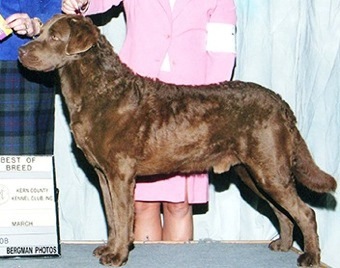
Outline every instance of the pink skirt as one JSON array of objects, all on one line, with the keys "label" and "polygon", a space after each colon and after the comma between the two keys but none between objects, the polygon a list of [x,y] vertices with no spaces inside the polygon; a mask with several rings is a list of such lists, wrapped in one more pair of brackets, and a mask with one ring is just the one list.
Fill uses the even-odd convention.
[{"label": "pink skirt", "polygon": [[208,189],[209,183],[207,174],[192,174],[187,176],[179,175],[167,178],[163,176],[155,178],[137,178],[137,181],[135,191],[135,201],[149,201],[172,202],[174,203],[183,202],[187,199],[190,204],[207,203],[208,201]]}]

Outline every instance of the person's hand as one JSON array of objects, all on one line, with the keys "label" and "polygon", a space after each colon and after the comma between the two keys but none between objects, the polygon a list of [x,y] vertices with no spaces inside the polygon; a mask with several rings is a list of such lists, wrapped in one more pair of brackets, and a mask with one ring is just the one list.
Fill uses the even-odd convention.
[{"label": "person's hand", "polygon": [[6,22],[8,27],[13,29],[12,30],[15,32],[20,35],[26,35],[30,37],[32,37],[40,34],[41,26],[42,28],[42,23],[40,19],[36,18],[30,18],[28,14],[26,13],[15,13],[6,18]]},{"label": "person's hand", "polygon": [[89,0],[63,0],[62,5],[62,11],[66,14],[80,14],[84,13],[87,9],[89,5]]}]

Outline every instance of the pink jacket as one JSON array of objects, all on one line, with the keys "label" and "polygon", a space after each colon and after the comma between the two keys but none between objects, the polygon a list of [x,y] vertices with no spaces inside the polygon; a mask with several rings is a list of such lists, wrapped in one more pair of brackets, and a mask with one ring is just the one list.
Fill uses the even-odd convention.
[{"label": "pink jacket", "polygon": [[[169,0],[124,0],[124,5],[127,21],[127,35],[120,53],[120,59],[137,73],[141,75],[159,79],[163,81],[179,84],[205,84],[230,80],[234,65],[235,53],[231,47],[234,40],[229,27],[231,25],[233,29],[236,22],[236,14],[233,0],[176,0],[172,10]],[[135,200],[144,201],[157,201],[182,202],[186,200],[190,203],[204,203],[208,201],[208,179],[207,174],[196,174],[188,177],[179,175],[168,179],[161,179],[152,183],[137,181],[135,192]],[[122,1],[116,0],[91,0],[87,15],[101,13],[109,9],[114,5],[118,5]],[[168,64],[162,67],[165,58],[169,59]],[[225,52],[225,47],[230,46]],[[232,40],[228,41],[229,36]]]},{"label": "pink jacket", "polygon": [[[207,34],[207,23],[219,23],[235,25],[236,21],[235,5],[233,0],[177,0],[172,11],[168,0],[125,0],[124,5],[127,21],[127,35],[119,57],[138,74],[155,78],[159,78],[164,81],[180,84],[203,84],[231,80],[235,57],[235,52],[212,52],[206,50]],[[120,0],[91,0],[87,14],[101,13],[120,3]],[[170,60],[171,76],[160,72],[161,66],[167,52]]]}]

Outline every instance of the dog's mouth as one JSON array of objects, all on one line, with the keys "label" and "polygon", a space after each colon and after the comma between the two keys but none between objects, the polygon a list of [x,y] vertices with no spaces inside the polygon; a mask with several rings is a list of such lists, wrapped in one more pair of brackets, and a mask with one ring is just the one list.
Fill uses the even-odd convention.
[{"label": "dog's mouth", "polygon": [[[37,64],[32,64],[32,62],[28,61],[27,61],[24,59],[19,57],[19,60],[22,64],[24,66],[28,69],[33,71],[37,71],[48,72],[55,70],[57,68],[54,66],[47,66],[43,68],[41,68],[41,66]],[[40,67],[37,67],[38,66]]]},{"label": "dog's mouth", "polygon": [[33,69],[31,70],[39,71],[48,72],[52,71],[56,69],[55,66],[52,66],[52,67],[41,69]]},{"label": "dog's mouth", "polygon": [[29,69],[34,71],[38,71],[49,72],[54,70],[55,68],[56,70],[56,66],[52,65],[47,65],[43,64],[41,60],[37,57],[29,53],[28,52],[28,51],[23,48],[20,48],[19,51],[19,56],[18,58],[22,65]]}]

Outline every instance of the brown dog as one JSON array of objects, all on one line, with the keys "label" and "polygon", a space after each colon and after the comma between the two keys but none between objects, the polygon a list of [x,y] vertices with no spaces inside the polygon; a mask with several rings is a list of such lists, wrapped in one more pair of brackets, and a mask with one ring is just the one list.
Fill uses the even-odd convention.
[{"label": "brown dog", "polygon": [[122,64],[109,43],[90,20],[80,16],[56,15],[43,27],[41,36],[20,48],[20,62],[30,69],[44,71],[59,69],[62,89],[70,114],[72,131],[76,142],[98,174],[104,199],[109,233],[107,244],[96,249],[95,253],[104,265],[122,265],[127,261],[129,250],[133,242],[134,204],[134,180],[136,176],[178,172],[182,173],[204,171],[212,168],[215,173],[223,173],[233,166],[243,181],[261,197],[267,200],[273,209],[280,223],[280,238],[269,245],[272,250],[287,251],[292,247],[294,222],[298,224],[304,238],[304,253],[297,259],[300,266],[320,265],[320,252],[314,211],[297,196],[295,180],[313,190],[321,193],[336,190],[336,182],[334,178],[320,170],[314,162],[296,126],[296,120],[288,105],[275,93],[256,84],[237,81],[203,86],[179,86],[165,83],[136,75],[126,65]]}]

